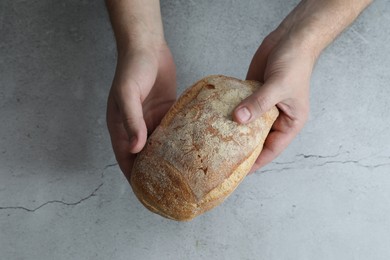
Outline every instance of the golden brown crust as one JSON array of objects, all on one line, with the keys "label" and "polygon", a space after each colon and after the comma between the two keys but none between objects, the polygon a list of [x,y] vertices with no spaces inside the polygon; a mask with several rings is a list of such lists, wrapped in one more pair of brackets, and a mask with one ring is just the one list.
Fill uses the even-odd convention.
[{"label": "golden brown crust", "polygon": [[189,220],[221,203],[238,185],[247,174],[261,150],[265,139],[273,123],[278,115],[278,109],[274,107],[260,118],[246,125],[240,125],[234,122],[231,115],[234,108],[246,97],[253,93],[261,84],[253,81],[245,81],[223,76],[210,76],[201,80],[186,91],[182,95],[169,111],[160,124],[148,140],[146,146],[136,158],[131,176],[131,184],[135,193],[142,203],[150,210],[163,216],[177,220]]}]

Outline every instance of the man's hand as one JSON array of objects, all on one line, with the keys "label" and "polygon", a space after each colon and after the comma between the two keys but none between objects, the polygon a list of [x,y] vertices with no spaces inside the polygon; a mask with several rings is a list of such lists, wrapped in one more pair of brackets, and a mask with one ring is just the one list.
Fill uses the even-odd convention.
[{"label": "man's hand", "polygon": [[271,161],[285,149],[302,128],[308,117],[309,105],[309,88],[310,78],[314,64],[315,58],[309,51],[302,49],[302,47],[274,32],[267,37],[260,46],[253,58],[247,75],[247,79],[265,82],[263,86],[256,92],[243,101],[235,110],[235,120],[241,123],[247,123],[258,117],[275,105],[278,107],[280,114],[273,126],[264,144],[263,150],[252,168],[251,172],[263,166]]},{"label": "man's hand", "polygon": [[176,98],[176,85],[175,66],[169,49],[165,46],[158,50],[152,51],[142,51],[138,53],[130,54],[124,57],[120,57],[115,76],[109,95],[107,109],[107,122],[112,144],[116,158],[121,169],[127,178],[129,177],[135,155],[144,147],[147,137],[147,132],[151,133],[157,126],[163,117],[174,102]]},{"label": "man's hand", "polygon": [[239,123],[248,123],[260,116],[274,105],[278,107],[280,114],[273,126],[264,144],[264,148],[252,168],[252,172],[272,161],[284,150],[303,127],[307,119],[309,110],[309,88],[311,75],[316,61],[322,50],[340,34],[358,15],[371,1],[367,0],[326,0],[303,0],[284,20],[277,29],[265,38],[253,58],[248,71],[247,79],[263,82],[265,84],[253,94],[239,104],[234,111],[234,119]]},{"label": "man's hand", "polygon": [[151,0],[147,2],[140,0],[106,0],[116,38],[118,50],[118,60],[115,75],[109,95],[107,106],[107,123],[116,160],[125,176],[129,180],[132,167],[136,154],[144,147],[148,134],[154,130],[176,99],[176,74],[174,62],[170,51],[164,40],[158,0]]}]

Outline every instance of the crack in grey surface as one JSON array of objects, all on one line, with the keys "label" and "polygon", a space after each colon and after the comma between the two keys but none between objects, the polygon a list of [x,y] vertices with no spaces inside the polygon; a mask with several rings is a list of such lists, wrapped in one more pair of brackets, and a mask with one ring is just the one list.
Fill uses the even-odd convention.
[{"label": "crack in grey surface", "polygon": [[315,167],[318,167],[323,166],[327,164],[339,163],[342,164],[352,163],[362,167],[369,168],[376,168],[388,165],[390,165],[390,161],[389,163],[383,163],[371,165],[363,164],[358,160],[348,160],[344,161],[327,161],[321,164],[315,165]]},{"label": "crack in grey surface", "polygon": [[[21,210],[29,212],[34,212],[49,204],[60,204],[68,206],[75,206],[95,196],[99,189],[103,186],[104,182],[101,182],[89,195],[75,202],[67,202],[60,200],[51,200],[44,203],[33,209],[22,206],[0,206],[0,210]],[[112,163],[114,164],[109,164],[104,167],[102,172],[101,175],[102,179],[104,177],[104,173],[108,168],[113,167],[119,165],[116,163]]]},{"label": "crack in grey surface", "polygon": [[[306,168],[310,168],[321,167],[328,164],[347,164],[349,163],[354,164],[358,166],[370,169],[372,169],[390,165],[390,162],[386,163],[381,163],[369,165],[370,164],[365,164],[361,163],[361,160],[331,160],[320,163],[317,163],[317,164],[298,167],[286,167],[263,170],[261,173],[270,172],[279,172],[288,170],[292,170]],[[326,156],[318,155],[312,155],[298,154],[297,157],[303,157],[304,159],[313,158],[319,159],[332,158],[336,157],[340,155],[340,153],[339,153],[335,155]],[[279,165],[292,165],[296,164],[297,161],[292,161],[290,162],[275,162],[272,164]]]},{"label": "crack in grey surface", "polygon": [[337,153],[332,155],[320,155],[310,154],[306,154],[300,153],[302,154],[297,154],[296,157],[300,157],[300,159],[294,161],[284,162],[273,162],[273,164],[280,165],[293,164],[297,162],[297,161],[301,161],[303,159],[314,158],[318,159],[335,158],[345,153],[349,153],[349,151],[343,152],[343,153],[339,151],[342,149],[342,146],[340,146]]},{"label": "crack in grey surface", "polygon": [[29,212],[34,212],[47,205],[56,203],[58,204],[62,204],[68,206],[74,206],[79,204],[89,199],[94,196],[95,196],[95,194],[103,185],[103,183],[100,183],[98,187],[94,189],[92,193],[85,197],[75,202],[65,202],[61,200],[54,200],[48,201],[33,209],[21,206],[16,206],[0,207],[0,210],[10,209],[19,210],[23,210]]}]

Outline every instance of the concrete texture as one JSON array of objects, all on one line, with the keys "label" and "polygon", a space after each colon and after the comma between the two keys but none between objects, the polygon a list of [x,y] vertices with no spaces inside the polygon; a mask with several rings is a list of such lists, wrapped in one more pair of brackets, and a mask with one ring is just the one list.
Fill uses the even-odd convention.
[{"label": "concrete texture", "polygon": [[[138,202],[115,162],[105,124],[106,96],[114,73],[116,57],[115,44],[103,1],[40,1],[2,0],[0,6],[0,259],[295,259],[390,259],[390,227],[390,87],[390,6],[387,0],[376,0],[354,24],[323,53],[312,79],[310,118],[303,131],[280,157],[257,174],[247,178],[224,204],[189,223],[179,223],[167,220],[149,212]],[[244,78],[251,57],[262,40],[299,1],[222,1],[167,1],[162,3],[166,36],[177,63],[179,92],[203,76],[218,73]]]}]

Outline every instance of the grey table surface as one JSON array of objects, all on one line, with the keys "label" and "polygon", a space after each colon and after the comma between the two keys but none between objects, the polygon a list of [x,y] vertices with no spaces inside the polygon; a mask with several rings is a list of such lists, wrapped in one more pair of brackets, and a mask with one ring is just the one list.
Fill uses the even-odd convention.
[{"label": "grey table surface", "polygon": [[[316,259],[390,259],[390,85],[390,4],[388,0],[377,0],[321,56],[311,81],[311,113],[305,128],[282,155],[255,175],[246,178],[236,191],[220,206],[188,223],[179,223],[162,218],[146,210],[137,200],[115,162],[105,123],[106,99],[115,68],[116,58],[115,42],[103,1],[40,1],[2,0],[0,7],[0,259]],[[223,74],[244,79],[251,57],[262,40],[299,1],[232,1],[168,1],[161,1],[166,37],[172,50],[178,70],[179,93],[198,79],[210,74]]]}]

